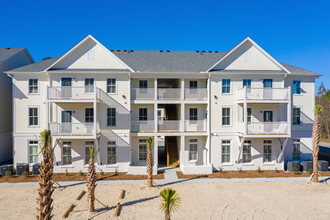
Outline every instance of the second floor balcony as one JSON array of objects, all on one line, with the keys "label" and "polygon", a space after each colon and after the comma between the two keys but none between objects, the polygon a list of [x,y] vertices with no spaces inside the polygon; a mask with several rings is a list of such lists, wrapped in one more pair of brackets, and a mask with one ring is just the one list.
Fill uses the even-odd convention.
[{"label": "second floor balcony", "polygon": [[95,100],[96,96],[97,90],[95,86],[83,86],[79,87],[67,86],[53,86],[51,87],[47,87],[47,99],[50,100]]},{"label": "second floor balcony", "polygon": [[[132,133],[133,132],[179,132],[183,131],[190,132],[200,132],[207,131],[207,121],[205,120],[186,120],[182,122],[181,120],[159,120],[157,124],[156,126],[153,120],[147,120],[145,121],[132,121],[131,126]],[[154,127],[157,126],[157,129]],[[184,129],[181,128],[183,127]]]},{"label": "second floor balcony", "polygon": [[243,88],[237,90],[237,94],[236,97],[237,101],[241,101],[242,103],[245,99],[249,102],[250,101],[260,102],[261,101],[288,101],[290,97],[290,88]]},{"label": "second floor balcony", "polygon": [[62,123],[54,122],[50,122],[49,124],[49,128],[51,131],[52,135],[57,136],[93,136],[95,133],[95,129],[96,129],[96,133],[99,133],[100,128],[99,127],[99,123],[96,124],[96,128],[95,128],[94,123],[67,123],[69,122]]},{"label": "second floor balcony", "polygon": [[134,100],[206,100],[207,98],[207,89],[205,88],[193,88],[195,89],[188,88],[184,88],[184,91],[182,91],[182,88],[157,88],[157,91],[155,91],[155,88],[132,88],[131,91],[131,99]]},{"label": "second floor balcony", "polygon": [[[274,122],[255,122],[247,123],[247,128],[246,135],[247,137],[253,135],[261,136],[274,135],[288,135],[289,133],[289,126],[287,121],[276,121]],[[238,123],[238,130],[242,133],[244,133],[244,124],[245,123],[242,122]]]}]

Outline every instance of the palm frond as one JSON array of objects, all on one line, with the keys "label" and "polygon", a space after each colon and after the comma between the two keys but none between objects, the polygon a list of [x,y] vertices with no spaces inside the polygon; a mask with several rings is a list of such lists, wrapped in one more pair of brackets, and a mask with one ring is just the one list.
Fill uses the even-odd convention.
[{"label": "palm frond", "polygon": [[160,192],[160,199],[161,201],[160,208],[165,214],[169,214],[172,212],[176,211],[180,206],[181,202],[181,198],[176,191],[170,188],[166,188]]},{"label": "palm frond", "polygon": [[319,112],[323,112],[324,108],[322,106],[318,105],[317,104],[314,108],[315,114],[317,116],[321,113]]},{"label": "palm frond", "polygon": [[147,150],[151,150],[153,139],[153,137],[149,136],[147,139]]}]

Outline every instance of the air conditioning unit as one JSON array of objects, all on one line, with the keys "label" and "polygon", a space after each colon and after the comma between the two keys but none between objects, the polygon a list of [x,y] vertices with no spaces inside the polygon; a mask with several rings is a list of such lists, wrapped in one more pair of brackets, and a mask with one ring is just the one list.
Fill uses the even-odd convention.
[{"label": "air conditioning unit", "polygon": [[328,161],[323,160],[319,160],[318,163],[318,171],[328,171],[328,167],[329,165]]},{"label": "air conditioning unit", "polygon": [[304,172],[308,172],[309,169],[313,169],[313,161],[302,161],[302,164],[301,162],[303,169]]},{"label": "air conditioning unit", "polygon": [[17,175],[21,175],[24,173],[22,172],[29,171],[29,165],[26,163],[17,163],[16,166],[16,173]]},{"label": "air conditioning unit", "polygon": [[1,176],[5,176],[5,174],[7,171],[11,171],[12,175],[13,173],[13,165],[11,164],[7,164],[0,166],[0,174]]},{"label": "air conditioning unit", "polygon": [[287,170],[292,171],[293,171],[293,168],[297,168],[297,171],[300,171],[300,162],[298,161],[288,161],[287,164]]},{"label": "air conditioning unit", "polygon": [[39,169],[41,166],[41,164],[39,163],[37,163],[33,165],[32,172],[33,175],[39,175],[40,174]]}]

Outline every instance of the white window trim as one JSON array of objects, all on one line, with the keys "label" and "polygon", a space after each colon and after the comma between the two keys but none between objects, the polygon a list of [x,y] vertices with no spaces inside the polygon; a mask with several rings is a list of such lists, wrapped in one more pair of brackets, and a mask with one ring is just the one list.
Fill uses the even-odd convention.
[{"label": "white window trim", "polygon": [[86,84],[85,86],[86,79],[93,79],[93,87],[95,87],[95,78],[91,77],[85,77],[84,80],[84,93],[87,94],[91,94],[96,93],[96,91],[92,92],[86,92]]},{"label": "white window trim", "polygon": [[[148,121],[149,119],[148,115],[149,109],[148,107],[139,107],[138,110],[138,121],[140,121],[140,114],[140,109],[147,109],[147,119],[145,120],[141,120],[142,121]],[[157,113],[158,115],[158,111],[157,109]]]},{"label": "white window trim", "polygon": [[[221,118],[221,126],[224,127],[231,127],[233,124],[233,106],[223,105],[225,106],[221,106],[221,116],[220,114]],[[230,108],[230,124],[228,125],[223,125],[223,120],[222,122],[223,113],[222,115],[223,111],[223,108]]]},{"label": "white window trim", "polygon": [[300,94],[294,94],[292,90],[292,95],[295,96],[302,96],[303,94],[302,93],[303,85],[303,81],[300,79],[294,79],[296,78],[292,79],[291,86],[293,89],[293,81],[300,81],[300,91],[301,89]]},{"label": "white window trim", "polygon": [[[27,147],[28,145],[27,150],[27,160],[29,165],[37,164],[35,163],[31,163],[30,160],[30,141],[37,141],[37,144],[36,144],[39,151],[39,144],[37,140],[29,139],[27,141]],[[38,157],[38,159],[37,163],[41,162],[40,161],[39,154],[37,155]]]},{"label": "white window trim", "polygon": [[70,123],[68,122],[62,122],[62,112],[65,111],[71,111],[71,124],[75,123],[73,121],[74,116],[73,118],[73,112],[75,112],[71,109],[63,109],[59,111],[60,117],[59,115],[60,121],[59,123]]},{"label": "white window trim", "polygon": [[72,142],[70,141],[66,141],[71,143],[70,145],[71,147],[71,164],[63,164],[64,160],[63,157],[64,159],[63,155],[64,157],[63,152],[64,144],[62,145],[61,150],[61,160],[62,164],[61,167],[66,168],[72,168],[74,167],[73,164],[72,158],[73,160],[72,152]]},{"label": "white window trim", "polygon": [[198,86],[198,80],[189,80],[188,88],[190,89],[190,82],[195,81],[197,82],[196,87],[197,85],[196,89],[200,88]]},{"label": "white window trim", "polygon": [[[90,124],[94,123],[95,118],[95,114],[94,109],[93,107],[85,107],[84,110],[84,123],[90,123]],[[93,109],[93,122],[86,122],[86,109]]]},{"label": "white window trim", "polygon": [[[118,123],[117,112],[117,107],[115,107],[107,106],[106,111],[106,121],[105,119],[106,123],[106,127],[117,127]],[[108,109],[110,108],[114,108],[115,109],[115,113],[116,125],[108,125]],[[95,118],[94,119],[95,121]]]},{"label": "white window trim", "polygon": [[[84,167],[88,167],[89,165],[89,161],[86,161],[86,151],[84,151]],[[85,141],[84,146],[85,147],[84,150],[88,147],[90,147],[90,145],[86,145],[86,142],[94,142],[93,146],[95,147],[95,142],[93,141]]]},{"label": "white window trim", "polygon": [[[146,79],[140,79],[138,82],[138,88],[140,88],[140,82],[142,81],[146,81],[147,83],[147,88],[149,88],[149,81]],[[117,81],[116,80],[116,82],[117,82]]]},{"label": "white window trim", "polygon": [[[199,156],[198,152],[199,140],[198,138],[190,138],[188,144],[189,144],[188,149],[188,161],[191,162],[197,162],[198,161],[198,156]],[[196,153],[197,154],[196,157],[197,159],[195,160],[191,160],[189,159],[190,149],[190,145],[191,143],[196,144],[197,144],[197,148]],[[196,141],[198,142],[192,142],[190,141],[194,139],[198,140]]]},{"label": "white window trim", "polygon": [[[27,110],[27,120],[28,118],[27,123],[27,124],[29,128],[39,128],[40,126],[40,106],[26,106],[28,107]],[[36,125],[30,125],[29,122],[30,117],[29,113],[29,109],[31,108],[37,108],[38,116],[38,124]]]},{"label": "white window trim", "polygon": [[[243,81],[246,80],[250,80],[251,82],[251,87],[249,88],[254,88],[252,86],[252,82],[253,82],[251,78],[246,78],[242,79],[242,87],[243,89],[244,87],[244,82]],[[248,87],[247,86],[247,88],[248,88]]]},{"label": "white window trim", "polygon": [[[40,82],[39,78],[32,78],[28,78],[28,94],[31,95],[40,95]],[[31,80],[35,80],[35,79],[39,82],[37,84],[38,92],[36,93],[30,93],[30,88],[29,81]]]},{"label": "white window trim", "polygon": [[196,120],[190,120],[190,109],[197,109],[197,120],[198,122],[199,118],[199,108],[197,107],[189,107],[188,112],[189,110],[188,115],[188,120],[191,121],[196,121]]},{"label": "white window trim", "polygon": [[[118,94],[118,82],[117,77],[107,77],[106,80],[106,90],[105,90],[107,94],[111,94],[114,95]],[[108,79],[115,79],[115,83],[116,81],[115,85],[116,89],[115,93],[108,93],[107,90],[108,84],[107,83]]]},{"label": "white window trim", "polygon": [[243,61],[246,62],[250,62],[250,51],[246,51],[245,53],[244,51],[243,57]]},{"label": "white window trim", "polygon": [[250,139],[244,141],[251,141],[251,161],[249,162],[243,162],[243,157],[244,153],[243,155],[244,142],[243,144],[241,153],[242,161],[242,165],[245,166],[252,166],[254,165],[253,158],[253,150],[252,152],[253,148],[253,141]]},{"label": "white window trim", "polygon": [[229,83],[230,87],[230,92],[228,93],[223,93],[222,89],[223,87],[223,81],[224,79],[228,79],[228,78],[224,78],[220,80],[221,84],[221,94],[224,95],[232,95],[233,88],[232,87],[232,79],[229,79],[230,81],[230,85]]},{"label": "white window trim", "polygon": [[[139,140],[148,140],[145,138],[141,138],[139,139],[138,140],[138,153],[137,157],[138,155],[138,160],[144,162],[146,162],[147,158],[147,154],[146,156],[146,160],[141,160],[140,157],[140,144],[143,144],[139,142],[141,141]],[[147,144],[147,141],[144,143]],[[147,150],[146,148],[146,151],[148,154]]]},{"label": "white window trim", "polygon": [[[232,139],[221,139],[220,142],[221,140],[220,144],[221,142],[220,156],[221,154],[221,165],[227,166],[225,165],[229,166],[233,165],[232,162],[232,157],[231,159],[232,155],[232,147],[233,149],[232,145],[232,141],[233,143]],[[231,142],[229,143],[230,149],[230,156],[229,160],[231,161],[228,162],[223,162],[222,159],[223,152],[222,147],[222,141],[225,141],[223,140],[228,140]]]},{"label": "white window trim", "polygon": [[[274,146],[273,141],[274,140],[268,139],[264,139],[263,142],[263,146],[262,144],[263,150],[263,158],[262,156],[263,165],[270,165],[274,164],[273,155],[273,147],[274,149],[273,144]],[[264,148],[265,144],[264,142],[265,140],[270,141],[271,141],[271,161],[269,162],[264,162]],[[252,156],[252,148],[251,150],[251,158]],[[269,145],[268,143],[267,145]]]},{"label": "white window trim", "polygon": [[[291,119],[292,120],[291,125],[294,126],[303,126],[302,123],[302,118],[303,106],[297,105],[292,105],[292,111],[291,109],[292,114]],[[300,108],[300,124],[293,124],[293,109],[296,108]]]},{"label": "white window trim", "polygon": [[[118,159],[117,154],[118,145],[117,141],[114,140],[108,140],[107,145],[107,149],[106,147],[107,153],[107,157],[106,166],[108,167],[112,166],[116,166],[117,162],[117,157]],[[116,151],[116,156],[115,154],[116,159],[116,163],[111,164],[109,163],[108,162],[108,156],[109,158],[108,152],[108,148],[110,147],[115,147]],[[116,143],[113,145],[108,144],[109,141],[110,141],[114,141]]]},{"label": "white window trim", "polygon": [[267,111],[271,111],[272,113],[272,118],[273,116],[272,121],[273,123],[275,121],[276,122],[274,119],[274,109],[262,109],[262,122],[264,122],[264,112]]},{"label": "white window trim", "polygon": [[93,49],[92,49],[88,51],[87,54],[87,61],[94,61],[95,59],[95,54]]},{"label": "white window trim", "polygon": [[60,82],[59,81],[59,86],[62,87],[62,84],[63,78],[70,78],[71,80],[71,87],[73,87],[73,83],[74,79],[72,76],[62,76]]}]

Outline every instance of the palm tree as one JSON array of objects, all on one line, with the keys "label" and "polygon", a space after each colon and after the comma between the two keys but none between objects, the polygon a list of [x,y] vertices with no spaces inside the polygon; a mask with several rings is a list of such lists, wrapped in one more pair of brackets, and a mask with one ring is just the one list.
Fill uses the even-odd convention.
[{"label": "palm tree", "polygon": [[320,113],[321,112],[323,111],[323,107],[318,105],[316,105],[314,109],[315,113],[315,119],[313,127],[313,132],[312,141],[313,147],[312,151],[313,157],[313,175],[312,173],[313,181],[314,183],[318,183],[318,162],[319,144],[320,136],[321,132],[321,128]]},{"label": "palm tree", "polygon": [[88,191],[87,199],[89,206],[88,208],[89,212],[94,212],[95,210],[94,201],[95,203],[95,196],[96,180],[96,176],[94,160],[94,146],[91,146],[90,149],[90,157],[86,183]]},{"label": "palm tree", "polygon": [[164,212],[165,216],[165,220],[170,220],[171,218],[170,219],[171,212],[173,212],[177,210],[180,207],[181,199],[177,192],[174,190],[170,188],[164,188],[160,193],[161,200],[160,209]]},{"label": "palm tree", "polygon": [[147,157],[147,181],[148,187],[153,187],[153,175],[152,177],[153,171],[153,164],[152,151],[152,147],[153,137],[150,137],[150,135],[147,139]]},{"label": "palm tree", "polygon": [[37,220],[49,220],[53,217],[52,212],[53,207],[52,206],[53,199],[51,197],[54,190],[53,187],[52,174],[53,176],[53,151],[51,143],[52,143],[51,132],[50,130],[46,130],[40,133],[39,141],[40,151],[43,157],[39,171],[40,173],[38,177],[39,185],[37,203]]}]

